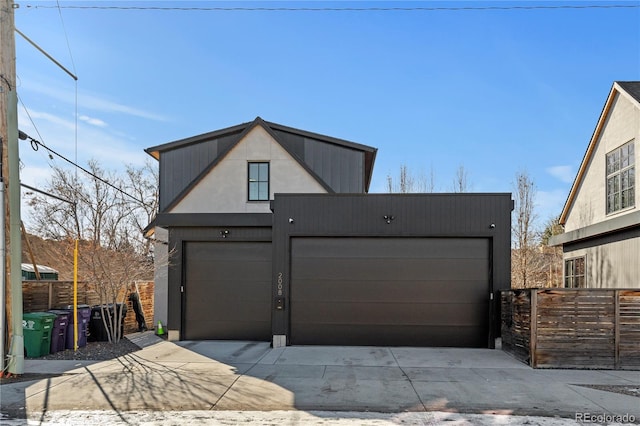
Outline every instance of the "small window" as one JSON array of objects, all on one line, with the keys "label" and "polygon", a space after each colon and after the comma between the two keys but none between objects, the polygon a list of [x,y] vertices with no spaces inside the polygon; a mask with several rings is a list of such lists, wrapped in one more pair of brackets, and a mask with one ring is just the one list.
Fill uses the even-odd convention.
[{"label": "small window", "polygon": [[585,263],[585,256],[566,260],[565,263],[565,288],[585,288],[586,284]]},{"label": "small window", "polygon": [[248,164],[248,201],[269,201],[269,162],[252,162]]},{"label": "small window", "polygon": [[634,141],[630,141],[606,155],[606,210],[607,214],[635,206],[635,174]]}]

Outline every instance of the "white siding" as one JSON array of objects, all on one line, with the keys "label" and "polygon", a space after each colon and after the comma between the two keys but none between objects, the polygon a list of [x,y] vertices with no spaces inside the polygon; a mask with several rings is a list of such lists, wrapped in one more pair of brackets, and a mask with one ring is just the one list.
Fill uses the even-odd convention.
[{"label": "white siding", "polygon": [[270,199],[276,193],[323,193],[327,192],[295,159],[260,126],[255,126],[199,183],[169,212],[174,213],[271,213],[269,202],[248,202],[247,186],[248,172],[247,163],[251,161],[268,161],[270,165]]},{"label": "white siding", "polygon": [[634,238],[599,246],[582,249],[564,253],[564,260],[577,257],[586,256],[586,288],[640,288],[640,262],[638,258],[638,253],[640,253],[640,238]]},{"label": "white siding", "polygon": [[[639,191],[640,173],[638,173],[640,140],[640,110],[637,105],[628,99],[625,95],[617,94],[613,102],[592,156],[578,190],[576,198],[568,214],[565,226],[565,231],[571,231],[588,225],[605,221],[609,218],[637,211],[640,194]],[[635,140],[636,192],[635,191],[636,207],[608,215],[606,215],[606,170],[605,166],[606,154],[618,147],[633,139]]]}]

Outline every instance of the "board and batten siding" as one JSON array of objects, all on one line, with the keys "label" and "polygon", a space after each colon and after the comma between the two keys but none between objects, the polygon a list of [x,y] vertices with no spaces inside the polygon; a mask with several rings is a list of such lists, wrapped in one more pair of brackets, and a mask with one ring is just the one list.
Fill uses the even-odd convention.
[{"label": "board and batten siding", "polygon": [[238,133],[229,135],[185,146],[164,152],[160,155],[159,162],[159,210],[162,211],[195,179],[223,152],[237,139]]},{"label": "board and batten siding", "polygon": [[220,161],[183,199],[171,209],[171,213],[270,213],[270,202],[248,202],[247,173],[248,162],[270,162],[269,180],[270,199],[276,192],[293,193],[326,193],[324,187],[311,175],[278,143],[260,126],[256,126],[240,141]]},{"label": "board and batten siding", "polygon": [[[640,182],[640,175],[637,171],[640,163],[639,153],[640,133],[640,109],[624,95],[617,93],[613,101],[596,146],[587,167],[587,171],[577,189],[577,196],[570,209],[565,225],[565,233],[590,225],[605,221],[611,217],[615,217],[637,211]],[[634,208],[608,215],[606,213],[606,154],[632,140],[635,140],[635,156],[636,172],[635,176],[636,200],[636,207]]]},{"label": "board and batten siding", "polygon": [[[277,194],[272,204],[274,209],[274,282],[274,297],[290,298],[290,244],[293,237],[442,237],[488,238],[490,250],[490,292],[510,288],[510,265],[511,213],[513,206],[510,194],[340,194],[319,196],[312,194]],[[286,311],[273,311],[274,335],[289,335],[290,319]],[[492,326],[494,336],[498,333],[499,318],[494,318]],[[496,300],[491,301],[492,316],[497,312],[495,306]]]},{"label": "board and batten siding", "polygon": [[586,279],[585,284],[587,288],[635,288],[640,287],[640,262],[638,258],[640,251],[640,227],[619,232],[615,234],[563,245],[563,257],[566,260],[585,256]]},{"label": "board and batten siding", "polygon": [[330,143],[280,130],[274,130],[280,141],[291,151],[305,162],[311,170],[319,176],[335,193],[365,193],[364,170],[364,152],[354,149]]}]

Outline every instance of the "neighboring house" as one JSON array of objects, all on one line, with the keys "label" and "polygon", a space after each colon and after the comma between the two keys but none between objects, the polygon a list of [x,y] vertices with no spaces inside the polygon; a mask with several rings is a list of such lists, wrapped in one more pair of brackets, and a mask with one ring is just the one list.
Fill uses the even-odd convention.
[{"label": "neighboring house", "polygon": [[560,217],[560,224],[564,226],[564,233],[551,238],[550,245],[562,245],[564,265],[564,286],[583,288],[640,288],[640,210],[637,203],[639,177],[636,172],[638,161],[638,143],[640,139],[640,82],[614,82]]},{"label": "neighboring house", "polygon": [[274,346],[293,344],[336,344],[493,347],[498,323],[494,296],[498,290],[509,288],[509,262],[511,194],[413,194],[409,195],[367,194],[377,152],[375,148],[258,119],[251,122],[146,149],[160,164],[160,211],[147,230],[163,240],[157,246],[156,258],[168,255],[169,261],[157,265],[155,304],[156,318],[162,320],[171,340],[231,339],[272,341]]}]

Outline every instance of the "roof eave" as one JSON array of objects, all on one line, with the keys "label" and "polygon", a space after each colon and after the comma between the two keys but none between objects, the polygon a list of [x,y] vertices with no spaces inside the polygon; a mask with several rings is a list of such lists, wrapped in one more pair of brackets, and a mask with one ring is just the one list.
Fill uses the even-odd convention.
[{"label": "roof eave", "polygon": [[615,81],[612,86],[589,143],[576,176],[573,183],[559,219],[559,222],[562,226],[566,224],[567,217],[575,199],[581,182],[587,170],[587,166],[590,160],[605,123],[616,94],[620,92],[621,88]]}]

